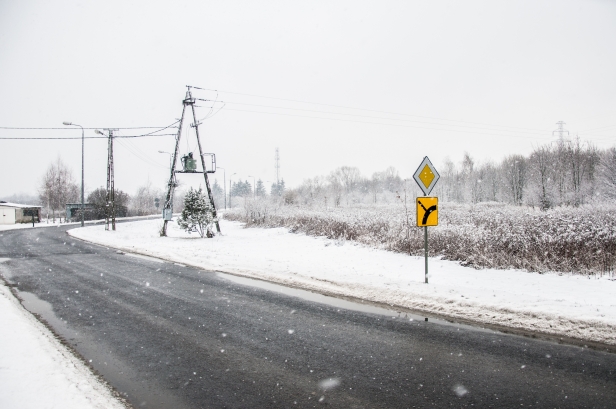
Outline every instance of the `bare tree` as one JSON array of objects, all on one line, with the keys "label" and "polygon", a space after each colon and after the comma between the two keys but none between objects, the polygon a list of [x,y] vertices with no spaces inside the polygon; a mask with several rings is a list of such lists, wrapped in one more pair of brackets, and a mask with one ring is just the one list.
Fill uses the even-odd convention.
[{"label": "bare tree", "polygon": [[571,192],[572,198],[570,201],[575,207],[584,203],[584,197],[592,195],[594,188],[594,182],[595,170],[597,165],[599,156],[596,148],[589,143],[584,147],[581,142],[579,137],[576,137],[572,143],[568,145],[567,154],[570,168],[571,186]]},{"label": "bare tree", "polygon": [[148,180],[146,184],[138,188],[137,193],[130,199],[130,209],[132,213],[138,216],[154,214],[158,214],[158,210],[155,206],[155,199],[159,197],[159,203],[162,202],[163,192],[159,189],[153,188],[151,182]]},{"label": "bare tree", "polygon": [[[64,163],[59,156],[54,163],[50,164],[41,181],[38,192],[41,203],[47,207],[47,209],[52,211],[53,222],[55,222],[55,212],[64,210],[67,203],[76,202],[79,200],[79,187],[74,181],[72,173]],[[62,219],[61,212],[60,214],[60,222]]]},{"label": "bare tree", "polygon": [[329,183],[329,189],[333,198],[334,202],[334,206],[336,207],[340,206],[342,197],[344,190],[344,185],[340,174],[337,170],[330,173],[328,177]]},{"label": "bare tree", "polygon": [[369,182],[369,186],[372,200],[373,203],[377,203],[377,194],[381,192],[383,188],[382,186],[383,182],[383,177],[382,173],[378,172],[374,172],[376,173],[373,173],[372,177]]},{"label": "bare tree", "polygon": [[521,155],[512,155],[503,160],[503,166],[504,178],[510,194],[513,204],[520,205],[523,203],[523,196],[527,181],[526,168],[526,159]]},{"label": "bare tree", "polygon": [[546,145],[538,148],[532,153],[529,160],[534,183],[539,206],[542,210],[546,210],[553,206],[553,198],[551,186],[551,181],[554,179],[550,177],[552,173],[552,163],[554,159],[554,155],[549,145]]},{"label": "bare tree", "polygon": [[600,168],[602,185],[602,190],[605,195],[609,198],[616,199],[616,147],[612,147],[605,152],[602,156],[600,164]]},{"label": "bare tree", "polygon": [[[335,197],[340,198],[344,195],[348,206],[349,202],[349,195],[358,188],[358,186],[361,181],[361,174],[358,168],[346,166],[339,167],[331,173],[329,177],[331,185],[335,193]],[[340,203],[340,199],[337,199],[336,202]]]}]

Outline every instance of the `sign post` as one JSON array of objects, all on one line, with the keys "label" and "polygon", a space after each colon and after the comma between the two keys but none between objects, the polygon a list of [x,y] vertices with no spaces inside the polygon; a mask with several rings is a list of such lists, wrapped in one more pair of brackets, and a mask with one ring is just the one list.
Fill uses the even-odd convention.
[{"label": "sign post", "polygon": [[414,179],[427,197],[418,197],[416,200],[417,204],[416,208],[417,220],[417,227],[424,227],[424,245],[425,267],[425,283],[428,284],[428,226],[438,226],[438,197],[428,197],[428,196],[440,178],[440,176],[426,155],[413,176]]}]

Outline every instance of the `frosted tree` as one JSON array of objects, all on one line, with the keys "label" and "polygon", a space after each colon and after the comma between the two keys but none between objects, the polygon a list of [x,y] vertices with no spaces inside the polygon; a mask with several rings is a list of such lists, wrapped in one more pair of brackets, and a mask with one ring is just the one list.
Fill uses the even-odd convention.
[{"label": "frosted tree", "polygon": [[39,188],[39,198],[42,204],[52,211],[53,220],[55,221],[56,211],[60,211],[61,215],[67,203],[78,202],[80,194],[78,185],[74,182],[74,178],[71,171],[58,155],[58,159],[49,166],[41,181]]},{"label": "frosted tree", "polygon": [[256,184],[256,196],[260,197],[264,197],[266,194],[266,190],[263,181],[260,179],[259,179]]},{"label": "frosted tree", "polygon": [[178,225],[188,233],[197,232],[201,238],[206,236],[210,238],[215,236],[211,228],[215,220],[212,207],[208,198],[200,187],[198,190],[190,189],[186,194],[184,200],[184,207],[179,218],[177,220]]},{"label": "frosted tree", "polygon": [[[146,184],[138,188],[137,193],[130,199],[130,207],[131,213],[138,216],[156,214],[158,213],[158,209],[155,205],[155,199],[158,198],[160,204],[160,201],[164,200],[164,194],[160,189],[154,188],[149,180],[148,180]],[[117,201],[117,191],[116,193],[116,203]]]},{"label": "frosted tree", "polygon": [[521,155],[517,155],[513,154],[504,159],[502,166],[503,168],[505,184],[509,192],[511,201],[515,205],[523,205],[523,200],[524,190],[527,184],[527,174],[526,169],[527,160]]},{"label": "frosted tree", "polygon": [[604,153],[603,157],[600,163],[601,175],[601,180],[603,183],[603,191],[606,197],[613,199],[616,199],[616,147],[612,147]]}]

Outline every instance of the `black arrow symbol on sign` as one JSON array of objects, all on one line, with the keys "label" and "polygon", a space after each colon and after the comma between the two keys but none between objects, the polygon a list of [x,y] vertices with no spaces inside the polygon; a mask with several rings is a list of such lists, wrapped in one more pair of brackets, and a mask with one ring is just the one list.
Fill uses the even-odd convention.
[{"label": "black arrow symbol on sign", "polygon": [[422,225],[425,225],[429,216],[432,212],[437,210],[437,205],[433,205],[427,209],[426,208],[422,203],[418,200],[419,205],[423,208],[425,212],[422,221]]}]

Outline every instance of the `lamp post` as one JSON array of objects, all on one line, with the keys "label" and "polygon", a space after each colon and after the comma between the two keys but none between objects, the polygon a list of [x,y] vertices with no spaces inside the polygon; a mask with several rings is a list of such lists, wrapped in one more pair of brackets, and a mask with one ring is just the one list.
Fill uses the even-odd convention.
[{"label": "lamp post", "polygon": [[84,198],[84,138],[84,128],[80,125],[65,121],[62,125],[69,126],[75,126],[81,128],[82,132],[82,161],[81,184],[81,227],[84,227],[84,215],[85,211]]},{"label": "lamp post", "polygon": [[256,192],[255,177],[253,176],[248,175],[248,177],[252,177],[253,179],[253,199],[256,198]]},{"label": "lamp post", "polygon": [[227,208],[226,191],[226,172],[225,168],[221,167],[218,166],[218,169],[222,169],[223,171],[223,181],[224,195],[225,211]]},{"label": "lamp post", "polygon": [[170,157],[170,168],[171,170],[172,162],[171,164],[172,160],[172,154],[168,152],[159,150],[158,153],[165,153],[169,155]]},{"label": "lamp post", "polygon": [[236,175],[238,173],[234,173],[230,176],[229,199],[229,206],[231,209],[232,205],[231,201],[232,191],[232,179],[231,181],[232,176]]}]

